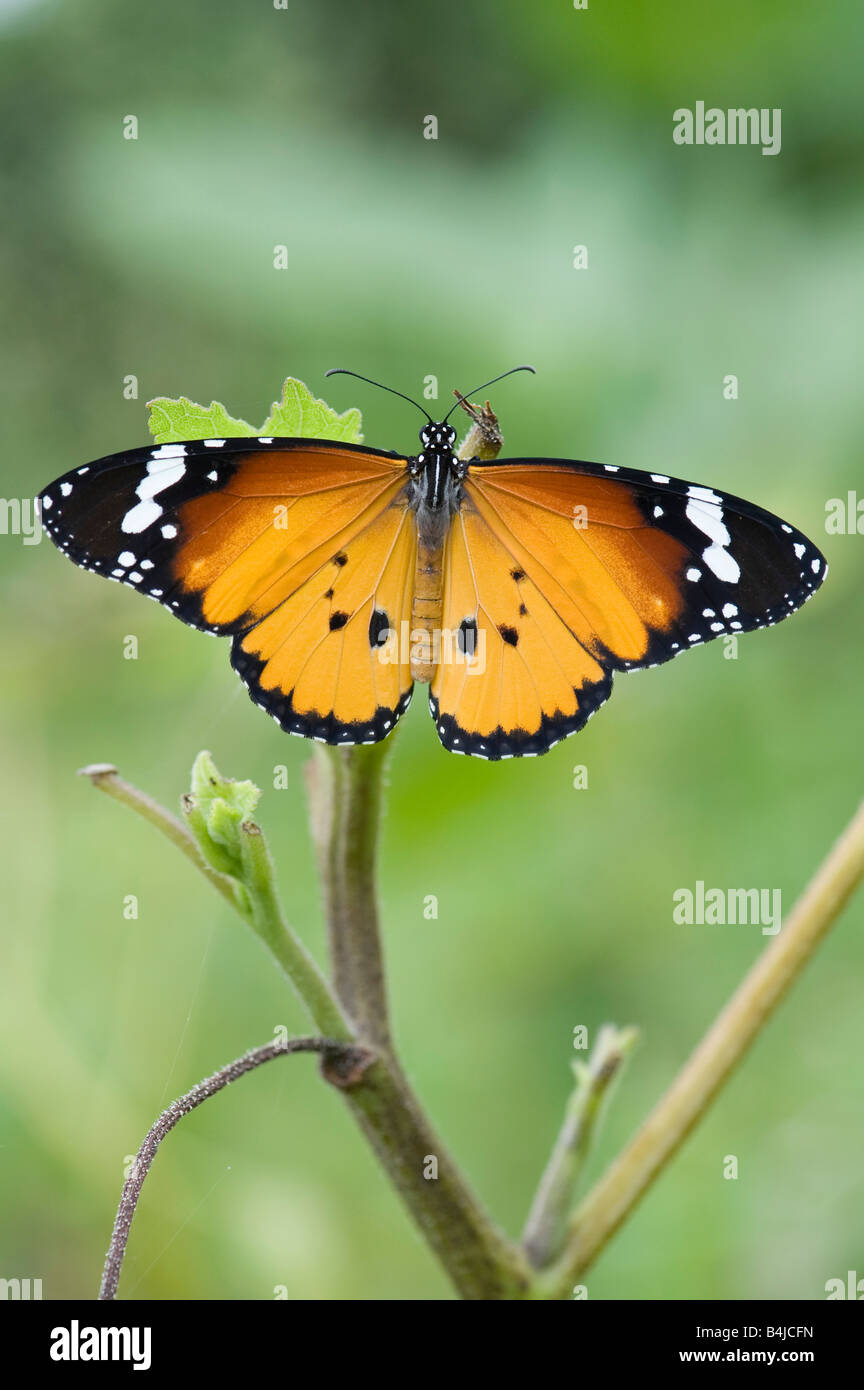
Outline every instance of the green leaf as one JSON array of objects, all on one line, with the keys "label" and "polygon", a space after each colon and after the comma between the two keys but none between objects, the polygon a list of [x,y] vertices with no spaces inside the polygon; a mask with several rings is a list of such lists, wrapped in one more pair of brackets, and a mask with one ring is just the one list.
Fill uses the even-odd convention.
[{"label": "green leaf", "polygon": [[359,410],[353,408],[340,415],[319,399],[314,398],[306,386],[298,380],[290,377],[284,383],[281,401],[273,404],[270,414],[260,432],[263,436],[288,437],[324,438],[353,443],[362,443],[362,418]]},{"label": "green leaf", "polygon": [[149,417],[148,426],[156,442],[161,444],[200,439],[256,436],[261,433],[245,421],[231,417],[219,402],[211,402],[209,407],[200,406],[184,397],[178,399],[158,398],[148,402]]},{"label": "green leaf", "polygon": [[231,416],[220,402],[212,401],[209,406],[202,406],[185,398],[156,398],[148,403],[150,431],[157,443],[171,443],[197,439],[245,437],[288,437],[323,438],[343,442],[362,443],[362,418],[358,409],[351,409],[340,415],[320,399],[316,398],[299,379],[288,377],[284,383],[281,400],[273,404],[265,422],[260,426],[250,425],[247,421]]}]

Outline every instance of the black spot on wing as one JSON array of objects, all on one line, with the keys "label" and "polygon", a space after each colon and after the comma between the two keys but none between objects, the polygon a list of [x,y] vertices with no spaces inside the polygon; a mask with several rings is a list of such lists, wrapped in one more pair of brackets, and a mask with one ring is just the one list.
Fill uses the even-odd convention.
[{"label": "black spot on wing", "polygon": [[390,629],[389,619],[386,611],[374,609],[369,621],[369,641],[370,647],[375,648],[386,645],[387,635]]},{"label": "black spot on wing", "polygon": [[457,637],[457,645],[460,652],[463,656],[474,657],[477,652],[478,642],[478,629],[476,619],[472,618],[465,618],[460,625]]}]

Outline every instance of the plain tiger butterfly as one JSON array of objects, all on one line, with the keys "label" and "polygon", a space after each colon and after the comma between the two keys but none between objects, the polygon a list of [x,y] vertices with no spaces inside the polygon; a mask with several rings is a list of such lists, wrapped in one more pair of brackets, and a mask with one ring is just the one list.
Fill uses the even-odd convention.
[{"label": "plain tiger butterfly", "polygon": [[450,751],[490,759],[541,754],[583,725],[611,694],[613,674],[657,665],[722,634],[738,634],[777,622],[799,608],[824,580],[827,562],[811,541],[784,520],[733,495],[657,473],[562,459],[463,460],[454,453],[455,429],[426,415],[417,454],[409,456],[346,443],[300,438],[219,438],[132,449],[77,468],[44,489],[39,498],[42,522],[55,543],[75,564],[138,589],[194,627],[232,639],[231,660],[253,699],[286,731],[338,746],[384,740],[409,705],[415,681],[429,684],[429,704],[441,743]]}]

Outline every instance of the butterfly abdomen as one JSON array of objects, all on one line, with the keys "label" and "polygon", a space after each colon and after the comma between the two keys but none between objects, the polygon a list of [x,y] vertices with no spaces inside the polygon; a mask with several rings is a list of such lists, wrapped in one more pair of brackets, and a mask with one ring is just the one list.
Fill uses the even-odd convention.
[{"label": "butterfly abdomen", "polygon": [[424,469],[415,505],[418,542],[411,620],[411,676],[416,682],[432,681],[437,664],[434,658],[442,623],[444,544],[450,520],[450,467],[452,455],[449,451],[429,452],[423,460]]},{"label": "butterfly abdomen", "polygon": [[418,546],[411,620],[411,676],[417,682],[430,682],[437,668],[433,658],[436,632],[440,632],[441,627],[443,600],[443,543],[427,545],[421,536]]}]

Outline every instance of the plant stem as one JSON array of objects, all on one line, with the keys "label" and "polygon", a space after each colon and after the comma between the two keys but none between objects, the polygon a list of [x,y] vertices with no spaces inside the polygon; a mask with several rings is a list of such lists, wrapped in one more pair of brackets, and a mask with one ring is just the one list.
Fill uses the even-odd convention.
[{"label": "plant stem", "polygon": [[420,1106],[394,1054],[388,1021],[375,887],[376,851],[385,745],[351,747],[316,747],[314,760],[307,768],[311,829],[321,877],[335,983],[340,1001],[355,1023],[359,1040],[379,1050],[379,1058],[345,1097],[389,1177],[463,1297],[471,1299],[502,1299],[523,1297],[531,1275],[525,1256],[499,1231],[466,1184]]},{"label": "plant stem", "polygon": [[621,1030],[606,1024],[600,1031],[589,1061],[576,1067],[577,1085],[568,1102],[562,1127],[539,1185],[524,1232],[522,1244],[533,1265],[540,1268],[548,1264],[562,1247],[566,1232],[566,1220],[573,1193],[592,1142],[596,1136],[604,1102],[612,1082],[637,1038],[636,1029]]},{"label": "plant stem", "polygon": [[470,1300],[516,1300],[526,1298],[532,1276],[525,1254],[500,1231],[465,1181],[423,1111],[394,1057],[390,1053],[373,1064],[354,1088],[343,1093],[387,1174],[462,1298]]},{"label": "plant stem", "polygon": [[261,1065],[277,1057],[303,1052],[330,1054],[348,1069],[356,1071],[368,1062],[369,1054],[362,1049],[345,1045],[328,1038],[305,1037],[271,1042],[248,1052],[193,1087],[190,1091],[173,1102],[152,1126],[139,1149],[123,1188],[104,1268],[99,1295],[99,1301],[113,1300],[116,1295],[131,1227],[144,1182],[161,1142],[182,1118],[229,1084]]},{"label": "plant stem", "polygon": [[[235,881],[207,866],[187,829],[152,799],[119,778],[107,764],[86,770],[95,784],[155,824],[226,897],[272,951],[331,1045],[351,1041],[358,1043],[366,1060],[361,1074],[346,1078],[337,1054],[324,1052],[321,1073],[342,1092],[396,1189],[461,1294],[466,1299],[502,1300],[526,1297],[532,1273],[523,1252],[499,1231],[461,1176],[414,1095],[389,1045],[370,1063],[376,1049],[364,1047],[313,960],[288,925],[277,896],[266,841],[254,821],[241,824],[242,894],[233,892]],[[376,952],[377,914],[374,893],[374,854],[365,869],[357,864],[354,853],[373,851],[378,827],[383,756],[368,758],[341,781],[337,799],[328,778],[313,780],[312,819],[327,904],[338,901],[342,947],[349,956],[354,942],[361,943],[363,960],[344,965],[348,978],[366,985],[365,970]],[[347,835],[353,845],[333,845]],[[371,751],[364,747],[350,752],[362,755]],[[359,920],[362,929],[355,935],[352,926]],[[376,1032],[373,1017],[368,1032]]]},{"label": "plant stem", "polygon": [[315,758],[307,774],[312,835],[316,845],[328,931],[334,985],[341,1004],[355,1024],[358,1036],[371,1045],[384,1050],[390,1047],[389,1019],[375,887],[377,839],[380,818],[381,778],[388,745],[384,743],[354,747],[315,747]]},{"label": "plant stem", "polygon": [[864,876],[864,803],[812,879],[783,928],[760,957],[650,1116],[573,1215],[569,1244],[557,1264],[540,1278],[541,1297],[565,1298],[684,1141],[788,991]]},{"label": "plant stem", "polygon": [[355,1040],[354,1030],[313,958],[286,920],[276,892],[269,851],[260,828],[254,822],[245,822],[241,828],[241,841],[245,874],[244,881],[252,906],[252,926],[273,954],[294,987],[317,1027],[329,1036],[342,1041]]}]

